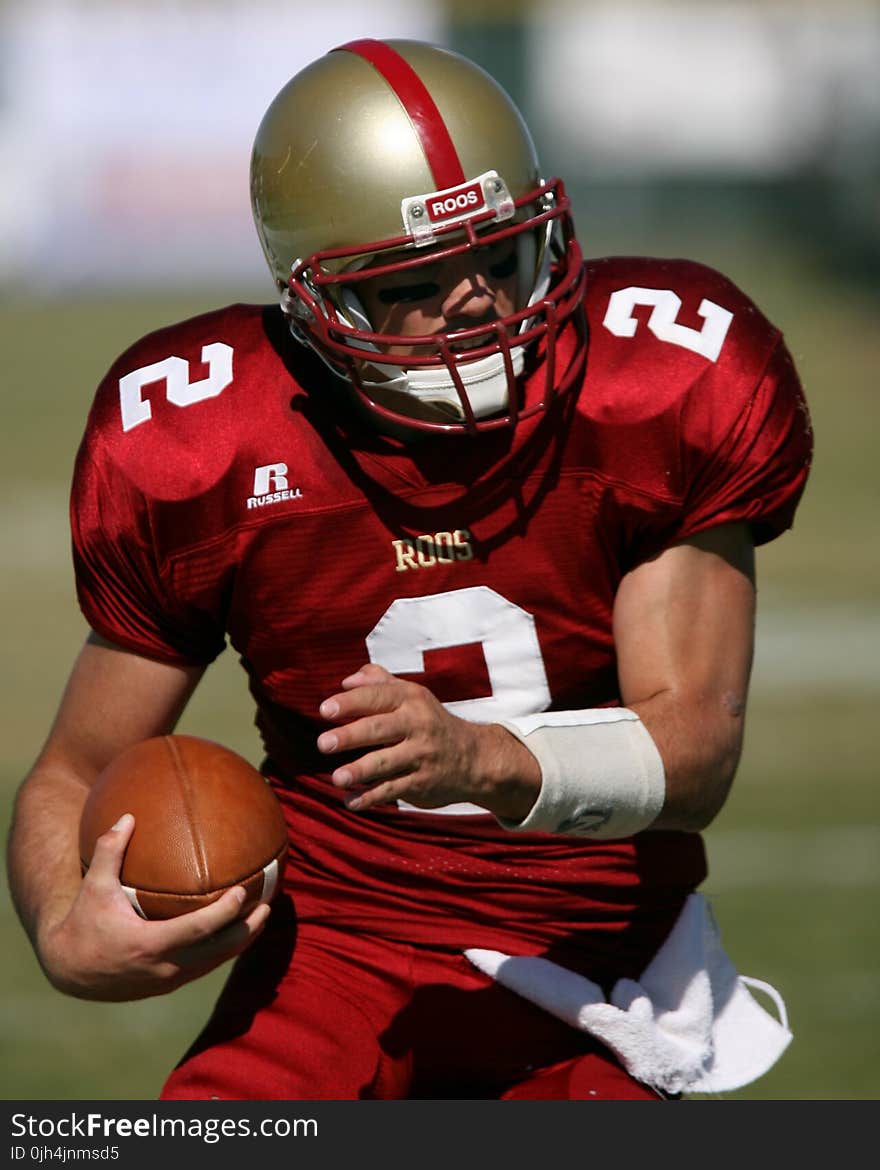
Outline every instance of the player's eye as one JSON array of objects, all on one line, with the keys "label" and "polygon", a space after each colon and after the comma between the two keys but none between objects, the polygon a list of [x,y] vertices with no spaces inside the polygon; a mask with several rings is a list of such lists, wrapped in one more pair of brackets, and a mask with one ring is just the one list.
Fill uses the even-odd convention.
[{"label": "player's eye", "polygon": [[387,305],[392,305],[398,303],[413,303],[434,298],[439,295],[440,289],[438,283],[426,281],[421,283],[389,286],[379,290],[376,295],[380,302]]},{"label": "player's eye", "polygon": [[508,253],[498,260],[489,264],[489,273],[496,279],[505,279],[515,274],[518,266],[518,259],[515,247],[511,247]]}]

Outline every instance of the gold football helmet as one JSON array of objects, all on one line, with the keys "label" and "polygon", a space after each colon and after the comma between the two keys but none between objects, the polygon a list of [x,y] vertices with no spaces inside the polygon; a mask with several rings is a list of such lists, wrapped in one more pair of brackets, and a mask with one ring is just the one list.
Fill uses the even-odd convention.
[{"label": "gold football helmet", "polygon": [[[295,336],[313,348],[336,373],[348,378],[364,402],[382,416],[421,429],[459,433],[509,425],[541,408],[567,385],[553,359],[561,327],[578,311],[583,295],[583,266],[562,182],[542,181],[530,132],[508,95],[485,71],[456,53],[421,42],[358,40],[336,48],[295,75],[272,102],[256,134],[251,167],[252,204],[259,237]],[[468,252],[480,255],[506,241],[515,252],[516,304],[512,313],[470,327],[415,337],[376,332],[357,291],[360,281],[400,273],[417,280],[421,268]],[[544,359],[548,380],[540,402],[523,409],[516,384],[530,354]]]}]

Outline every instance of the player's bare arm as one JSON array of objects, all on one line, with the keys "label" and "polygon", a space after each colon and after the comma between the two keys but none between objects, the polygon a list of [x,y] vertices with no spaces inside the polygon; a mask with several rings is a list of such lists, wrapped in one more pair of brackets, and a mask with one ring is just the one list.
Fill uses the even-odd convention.
[{"label": "player's bare arm", "polygon": [[[698,830],[708,824],[723,805],[740,755],[746,696],[752,654],[755,600],[752,544],[746,525],[732,525],[698,535],[632,570],[622,581],[615,607],[615,629],[622,703],[639,715],[659,749],[667,779],[664,806],[653,827]],[[374,748],[331,774],[334,785],[350,792],[348,807],[360,811],[398,798],[427,809],[470,800],[506,820],[522,821],[534,804],[541,782],[540,767],[531,752],[498,724],[474,724],[451,715],[425,687],[398,679],[371,663],[343,681],[343,691],[322,703],[321,716],[339,725],[319,736],[318,747],[328,753]]]},{"label": "player's bare arm", "polygon": [[652,827],[696,831],[706,827],[721,809],[734,776],[742,746],[747,692],[753,652],[755,609],[754,550],[747,525],[735,524],[708,530],[633,569],[621,582],[615,603],[614,630],[622,703],[638,713],[660,751],[667,783],[663,809]]},{"label": "player's bare arm", "polygon": [[268,908],[259,906],[245,919],[237,921],[244,891],[236,888],[208,908],[165,922],[145,922],[135,913],[121,888],[119,876],[126,846],[135,825],[130,817],[100,838],[88,873],[82,878],[78,842],[79,817],[91,783],[110,760],[133,743],[172,730],[202,674],[202,669],[165,665],[127,652],[92,634],[77,658],[47,742],[18,794],[8,853],[10,887],[19,913],[49,980],[59,989],[86,999],[127,1000],[164,993],[205,973],[243,950],[263,925]]}]

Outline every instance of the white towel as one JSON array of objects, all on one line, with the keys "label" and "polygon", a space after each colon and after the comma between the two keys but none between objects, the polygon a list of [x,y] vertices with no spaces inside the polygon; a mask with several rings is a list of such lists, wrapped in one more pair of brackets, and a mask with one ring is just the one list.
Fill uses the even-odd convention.
[{"label": "white towel", "polygon": [[[770,985],[739,975],[721,945],[720,934],[705,897],[696,893],[689,896],[673,929],[638,981],[622,978],[614,986],[608,1003],[599,985],[542,957],[507,955],[496,951],[469,949],[463,953],[481,971],[572,1026],[591,1034],[615,1052],[633,1078],[667,1093],[696,1092],[710,1093],[734,1090],[760,1077],[777,1061],[792,1040],[783,1001]],[[772,998],[781,1017],[778,1021],[759,1004],[749,991],[750,986],[764,991]]]}]

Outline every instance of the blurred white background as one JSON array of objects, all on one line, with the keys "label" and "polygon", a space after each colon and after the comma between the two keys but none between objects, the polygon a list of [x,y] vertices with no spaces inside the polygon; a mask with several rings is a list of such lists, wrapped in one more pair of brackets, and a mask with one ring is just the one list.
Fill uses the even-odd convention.
[{"label": "blurred white background", "polygon": [[22,285],[39,294],[109,285],[203,286],[207,281],[265,281],[250,219],[246,178],[251,142],[262,113],[278,89],[304,64],[339,43],[362,35],[424,38],[469,51],[511,88],[533,125],[549,170],[562,173],[572,185],[712,180],[778,184],[806,178],[838,187],[849,217],[856,216],[880,234],[880,201],[876,198],[880,148],[880,6],[868,0],[600,0],[554,0],[531,11],[527,5],[334,1],[332,6],[215,0],[10,0],[0,12],[0,285]]}]

